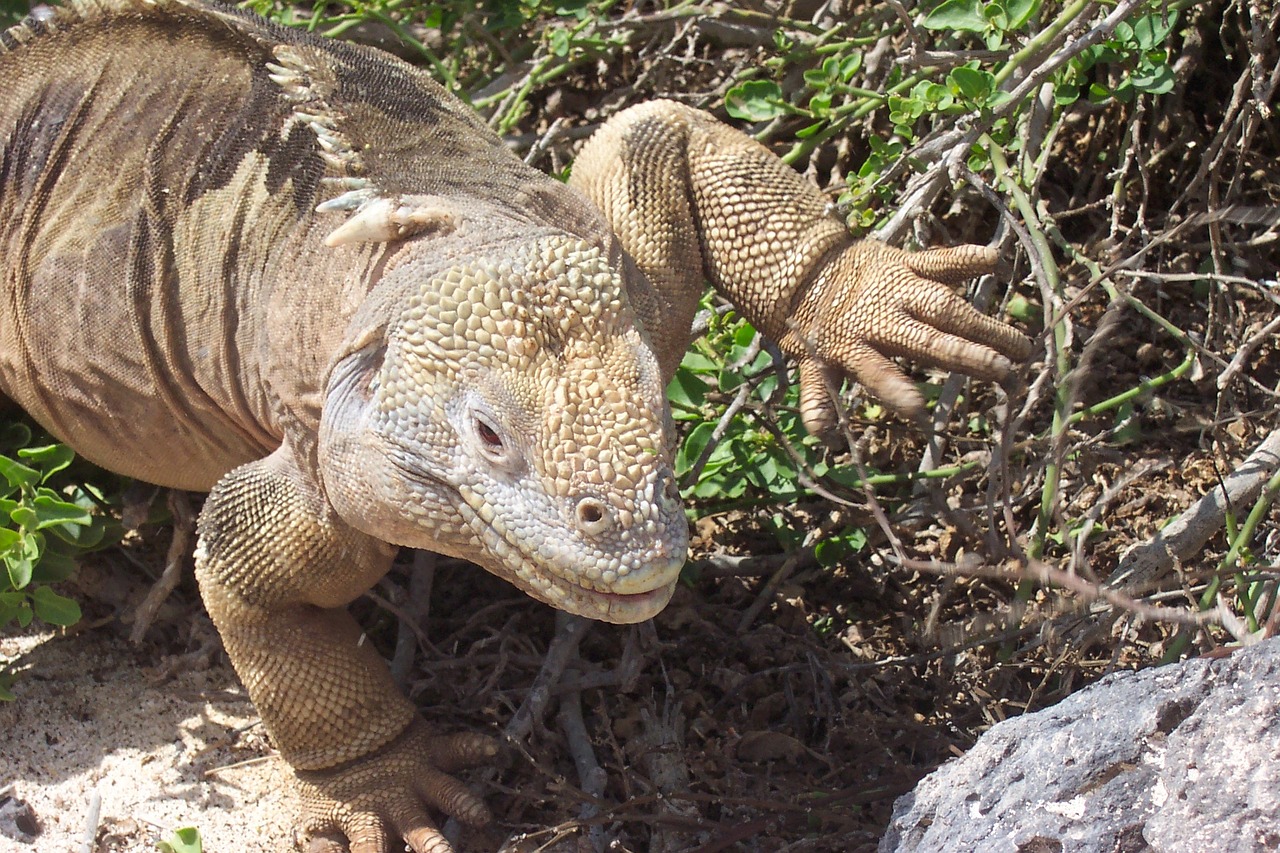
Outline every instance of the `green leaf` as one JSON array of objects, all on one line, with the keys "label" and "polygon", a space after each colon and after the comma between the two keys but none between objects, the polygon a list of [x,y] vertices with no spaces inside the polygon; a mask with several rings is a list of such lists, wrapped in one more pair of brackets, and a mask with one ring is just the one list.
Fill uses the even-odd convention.
[{"label": "green leaf", "polygon": [[30,622],[30,607],[25,593],[13,591],[0,592],[0,628],[4,627],[12,620],[22,621],[23,613],[27,615],[27,622]]},{"label": "green leaf", "polygon": [[778,464],[773,456],[764,456],[754,465],[745,468],[749,480],[758,488],[765,489],[771,489],[779,479]]},{"label": "green leaf", "polygon": [[1175,80],[1174,73],[1168,64],[1162,63],[1157,65],[1144,67],[1140,65],[1137,71],[1130,77],[1133,87],[1142,92],[1155,95],[1165,94],[1173,90]]},{"label": "green leaf", "polygon": [[14,552],[5,556],[4,560],[9,578],[10,587],[17,590],[23,590],[30,584],[34,570],[35,559],[21,552]]},{"label": "green leaf", "polygon": [[[81,551],[89,551],[97,548],[105,541],[108,531],[108,522],[100,517],[93,517],[90,524],[64,523],[48,527],[47,531],[55,537],[51,542],[59,541]],[[120,538],[118,529],[113,535],[113,540]],[[117,528],[118,523],[113,523]]]},{"label": "green leaf", "polygon": [[[826,62],[823,67],[816,69],[808,69],[803,74],[804,81],[810,86],[816,89],[825,89],[832,81],[832,76],[828,71]],[[833,61],[828,58],[827,62]]]},{"label": "green leaf", "polygon": [[568,56],[571,46],[571,34],[566,28],[559,27],[551,30],[548,35],[550,48],[553,55],[561,57]]},{"label": "green leaf", "polygon": [[1008,28],[1009,20],[1005,9],[1001,2],[989,2],[984,5],[982,9],[982,13],[989,23],[990,28],[998,32],[1002,32]]},{"label": "green leaf", "polygon": [[734,118],[754,122],[768,120],[784,114],[790,111],[790,107],[784,102],[780,86],[776,82],[765,80],[752,80],[731,88],[725,96],[726,111]]},{"label": "green leaf", "polygon": [[826,568],[833,567],[846,558],[863,549],[867,543],[867,534],[860,528],[853,528],[842,533],[819,542],[815,547],[815,557],[820,565]]},{"label": "green leaf", "polygon": [[555,10],[555,14],[563,16],[571,16],[580,21],[584,21],[588,17],[589,13],[587,0],[567,0],[556,5]]},{"label": "green leaf", "polygon": [[1020,30],[1040,9],[1042,0],[1006,0],[1006,10],[1008,14],[1008,30]]},{"label": "green leaf", "polygon": [[0,456],[0,474],[14,487],[29,487],[38,484],[41,479],[40,473],[36,470],[5,456]]},{"label": "green leaf", "polygon": [[24,448],[17,451],[18,455],[36,465],[43,474],[42,482],[46,480],[52,475],[68,467],[74,459],[74,453],[68,446],[60,444],[53,444],[42,447],[34,448]]},{"label": "green leaf", "polygon": [[[11,422],[0,428],[0,447],[24,447],[30,444],[32,437],[32,433],[29,427],[19,422]],[[22,1],[25,6],[25,0]]]},{"label": "green leaf", "polygon": [[1014,293],[1010,297],[1006,306],[1006,313],[1011,317],[1031,325],[1039,323],[1043,314],[1039,305],[1031,303],[1026,297],[1019,293]]},{"label": "green leaf", "polygon": [[666,389],[668,399],[677,409],[700,410],[705,402],[708,385],[700,376],[687,368],[680,367]]},{"label": "green leaf", "polygon": [[675,462],[675,472],[678,477],[682,477],[691,471],[693,466],[710,440],[715,428],[715,424],[705,421],[694,427],[686,438],[677,454]]},{"label": "green leaf", "polygon": [[982,33],[988,28],[988,21],[983,12],[984,4],[976,0],[945,0],[921,20],[921,26],[927,29]]},{"label": "green leaf", "polygon": [[77,562],[71,555],[47,549],[33,569],[32,578],[32,584],[43,584],[54,583],[66,580],[73,576],[78,566]]},{"label": "green leaf", "polygon": [[695,373],[712,374],[718,371],[721,367],[721,363],[699,352],[691,351],[684,355],[681,364],[681,368]]},{"label": "green leaf", "polygon": [[37,513],[30,506],[22,505],[13,509],[10,513],[10,517],[14,523],[18,524],[24,531],[35,530],[39,520]]},{"label": "green leaf", "polygon": [[157,849],[162,853],[202,853],[203,849],[199,830],[194,827],[183,827],[174,830],[168,839],[157,843]]},{"label": "green leaf", "polygon": [[36,616],[48,623],[61,626],[70,626],[79,621],[82,615],[80,605],[74,600],[61,595],[48,586],[40,586],[35,589],[31,596]]},{"label": "green leaf", "polygon": [[846,56],[840,61],[839,68],[839,79],[843,82],[850,83],[861,69],[863,64],[863,56],[859,51]]},{"label": "green leaf", "polygon": [[36,529],[44,528],[62,524],[89,525],[93,519],[86,510],[76,504],[63,501],[49,495],[38,495],[33,501],[34,509],[38,519]]},{"label": "green leaf", "polygon": [[1081,93],[1078,85],[1071,84],[1060,84],[1054,88],[1054,97],[1055,105],[1060,106],[1067,106],[1074,103],[1079,99]]},{"label": "green leaf", "polygon": [[1098,83],[1092,83],[1088,90],[1088,98],[1091,103],[1100,104],[1112,97],[1113,93],[1104,86]]},{"label": "green leaf", "polygon": [[1141,50],[1148,51],[1162,45],[1168,38],[1177,20],[1177,12],[1171,12],[1167,18],[1159,15],[1149,15],[1138,19],[1133,25],[1133,36]]},{"label": "green leaf", "polygon": [[717,385],[721,391],[727,393],[735,391],[745,381],[741,372],[736,369],[725,368],[718,374],[717,381]]},{"label": "green leaf", "polygon": [[995,79],[993,74],[984,70],[972,68],[965,66],[960,66],[952,69],[948,76],[948,80],[956,93],[977,104],[983,105],[995,90]]}]

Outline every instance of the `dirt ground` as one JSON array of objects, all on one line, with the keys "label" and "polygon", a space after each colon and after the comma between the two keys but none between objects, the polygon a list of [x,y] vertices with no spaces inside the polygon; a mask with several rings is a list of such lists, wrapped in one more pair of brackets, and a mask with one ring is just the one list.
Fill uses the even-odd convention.
[{"label": "dirt ground", "polygon": [[[110,630],[92,630],[69,638],[44,632],[0,639],[0,656],[30,668],[18,687],[19,701],[0,705],[0,791],[9,803],[0,806],[0,852],[79,851],[89,826],[92,851],[155,851],[155,842],[181,826],[198,826],[208,851],[280,850],[292,836],[287,767],[267,749],[256,714],[226,663],[184,670],[158,682],[152,648],[137,650]],[[97,821],[89,817],[95,797],[100,799]]]},{"label": "dirt ground", "polygon": [[[1091,679],[1107,662],[1058,668],[1049,662],[996,666],[989,651],[908,641],[941,591],[926,594],[908,578],[874,568],[834,572],[804,564],[749,627],[742,621],[759,593],[759,577],[719,577],[708,564],[701,581],[681,588],[672,604],[650,627],[592,626],[581,644],[581,655],[552,686],[549,712],[506,748],[499,772],[467,776],[496,812],[493,826],[460,835],[459,850],[873,850],[895,798],[941,761],[964,750],[988,723]],[[0,640],[0,654],[18,667],[17,702],[0,706],[0,788],[10,800],[0,821],[0,851],[79,850],[94,794],[102,796],[94,852],[149,850],[177,826],[198,826],[208,852],[289,850],[293,812],[287,775],[220,651],[189,582],[137,649],[129,645],[117,613],[128,613],[141,592],[134,561],[162,550],[143,541],[134,560],[106,551],[81,581],[89,626],[72,637],[35,632]],[[528,697],[556,631],[553,612],[471,566],[442,561],[409,690],[428,718],[443,728],[503,732]],[[358,607],[373,636],[394,646],[394,618],[365,602]],[[581,777],[573,759],[585,738],[601,770]],[[1018,654],[1029,632],[1019,627],[994,633],[981,629]],[[811,625],[839,609],[840,626],[819,635]],[[769,560],[746,572],[776,569]],[[89,587],[108,592],[96,601]]]}]

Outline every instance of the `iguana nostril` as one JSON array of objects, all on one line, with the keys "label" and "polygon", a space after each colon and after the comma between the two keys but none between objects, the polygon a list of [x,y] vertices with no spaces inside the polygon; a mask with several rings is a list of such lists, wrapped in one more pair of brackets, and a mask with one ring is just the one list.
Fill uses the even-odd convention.
[{"label": "iguana nostril", "polygon": [[585,497],[579,500],[576,509],[579,525],[583,532],[589,535],[599,535],[609,529],[612,525],[612,514],[604,503],[595,497]]}]

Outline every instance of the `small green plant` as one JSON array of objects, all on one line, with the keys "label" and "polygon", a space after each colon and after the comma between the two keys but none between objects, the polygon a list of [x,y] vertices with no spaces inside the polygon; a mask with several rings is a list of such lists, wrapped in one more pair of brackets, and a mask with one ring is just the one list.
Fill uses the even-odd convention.
[{"label": "small green plant", "polygon": [[1075,102],[1085,90],[1090,101],[1100,103],[1113,98],[1129,104],[1139,94],[1159,95],[1171,92],[1175,80],[1167,43],[1178,18],[1176,11],[1161,12],[1157,10],[1128,22],[1118,24],[1112,38],[1085,51],[1073,59],[1059,76],[1055,96],[1059,103]]},{"label": "small green plant", "polygon": [[928,13],[921,22],[921,26],[930,30],[973,33],[981,36],[987,48],[993,50],[1003,46],[1011,33],[1021,30],[1037,15],[1043,5],[1042,0],[961,0],[945,0]]},{"label": "small green plant", "polygon": [[[675,458],[675,471],[694,516],[747,507],[784,507],[834,491],[853,496],[864,486],[863,475],[882,485],[900,484],[908,478],[881,474],[853,465],[834,466],[818,440],[806,432],[798,412],[798,388],[794,382],[778,385],[783,378],[768,351],[761,348],[752,325],[730,313],[711,315],[706,334],[695,342],[667,388],[675,419],[687,430]],[[815,542],[817,562],[830,568],[866,548],[868,539],[864,528],[848,525]],[[804,537],[789,513],[774,512],[765,525],[783,550],[802,547]],[[871,419],[881,408],[870,404],[859,413]]]},{"label": "small green plant", "polygon": [[11,423],[0,429],[0,561],[5,565],[0,580],[0,629],[14,622],[24,628],[36,618],[53,625],[66,626],[76,623],[81,617],[79,605],[49,586],[68,578],[74,572],[76,556],[118,539],[118,524],[95,510],[106,504],[102,493],[94,486],[79,481],[67,474],[75,455],[66,445],[35,440],[30,428],[21,423]]},{"label": "small green plant", "polygon": [[167,839],[157,843],[157,850],[161,853],[202,853],[203,849],[201,836],[199,830],[194,827],[182,827],[174,830]]},{"label": "small green plant", "polygon": [[24,0],[0,0],[0,29],[6,28],[21,21],[29,12],[29,4]]},{"label": "small green plant", "polygon": [[530,94],[572,70],[615,51],[631,37],[625,30],[614,29],[609,35],[600,35],[599,22],[618,0],[559,0],[486,0],[480,3],[423,3],[416,0],[367,0],[338,4],[320,4],[306,10],[280,0],[248,0],[243,5],[264,17],[336,38],[352,38],[367,26],[390,31],[411,54],[411,60],[428,68],[440,83],[481,112],[500,133],[511,132],[528,111]]},{"label": "small green plant", "polygon": [[[686,423],[690,428],[676,455],[676,471],[685,497],[718,503],[734,501],[747,496],[767,496],[776,501],[793,500],[802,494],[797,481],[800,466],[824,468],[815,440],[807,435],[795,411],[797,390],[793,385],[780,391],[769,353],[756,345],[756,329],[734,316],[713,316],[709,330],[685,356],[667,391],[677,421]],[[765,407],[773,409],[777,432],[771,431],[764,420],[749,415]]]}]

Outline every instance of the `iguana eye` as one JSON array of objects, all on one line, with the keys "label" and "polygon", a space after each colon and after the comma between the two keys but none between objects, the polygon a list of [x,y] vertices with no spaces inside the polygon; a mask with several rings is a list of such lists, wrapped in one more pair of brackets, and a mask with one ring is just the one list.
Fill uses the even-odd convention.
[{"label": "iguana eye", "polygon": [[476,418],[475,423],[476,431],[486,449],[495,452],[501,452],[503,448],[503,442],[500,436],[495,429],[482,419]]},{"label": "iguana eye", "polygon": [[460,425],[460,430],[467,433],[467,444],[477,456],[484,460],[497,471],[514,474],[521,468],[522,460],[517,443],[512,440],[511,433],[502,426],[503,422],[490,408],[480,400],[473,399],[468,402],[464,421]]}]

